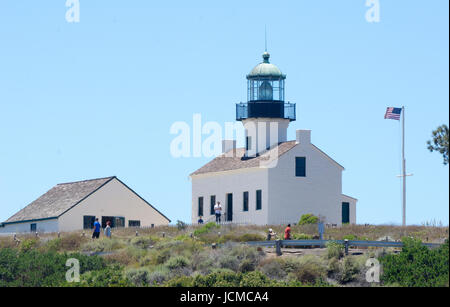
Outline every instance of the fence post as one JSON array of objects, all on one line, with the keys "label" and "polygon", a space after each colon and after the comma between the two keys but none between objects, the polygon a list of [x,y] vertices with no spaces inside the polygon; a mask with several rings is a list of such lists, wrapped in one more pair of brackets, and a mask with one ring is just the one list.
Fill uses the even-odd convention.
[{"label": "fence post", "polygon": [[344,240],[345,251],[345,255],[348,255],[349,251],[349,240],[347,239]]},{"label": "fence post", "polygon": [[277,256],[281,256],[282,254],[281,248],[282,246],[282,242],[281,240],[277,240],[275,241],[276,245],[276,252]]}]

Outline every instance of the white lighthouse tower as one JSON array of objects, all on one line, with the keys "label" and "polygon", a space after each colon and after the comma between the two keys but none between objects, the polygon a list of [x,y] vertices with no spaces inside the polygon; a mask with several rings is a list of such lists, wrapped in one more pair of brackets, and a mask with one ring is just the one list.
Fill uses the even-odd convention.
[{"label": "white lighthouse tower", "polygon": [[241,103],[236,105],[236,120],[241,121],[245,127],[246,143],[246,157],[254,157],[271,148],[287,141],[287,130],[290,122],[296,120],[295,104],[285,103],[285,81],[286,77],[276,65],[270,63],[270,54],[266,51],[263,55],[263,62],[259,64],[247,75],[248,85],[248,96],[247,103]]}]

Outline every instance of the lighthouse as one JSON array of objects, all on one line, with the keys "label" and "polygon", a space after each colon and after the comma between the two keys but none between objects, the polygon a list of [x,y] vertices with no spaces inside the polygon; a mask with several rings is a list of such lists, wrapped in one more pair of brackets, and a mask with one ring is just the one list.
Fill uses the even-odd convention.
[{"label": "lighthouse", "polygon": [[243,123],[245,130],[246,157],[255,157],[281,143],[287,141],[287,131],[290,122],[296,120],[296,105],[285,101],[285,83],[286,77],[276,65],[270,63],[270,54],[266,51],[263,55],[263,61],[255,67],[247,76],[247,102],[236,104],[236,120]]},{"label": "lighthouse", "polygon": [[247,101],[236,104],[236,120],[241,121],[244,127],[246,140],[244,148],[236,148],[236,140],[222,140],[222,154],[216,157],[190,174],[192,185],[192,196],[191,201],[192,223],[196,223],[201,218],[206,223],[216,221],[215,205],[220,203],[222,207],[222,223],[232,223],[266,225],[275,225],[297,223],[304,214],[313,214],[325,223],[339,225],[356,223],[356,207],[357,199],[342,193],[342,173],[345,168],[312,143],[310,129],[296,129],[296,139],[287,140],[287,130],[291,122],[296,121],[296,105],[285,101],[285,87],[286,77],[276,65],[270,63],[270,53],[265,52],[261,63],[254,67],[246,77],[248,90]]}]

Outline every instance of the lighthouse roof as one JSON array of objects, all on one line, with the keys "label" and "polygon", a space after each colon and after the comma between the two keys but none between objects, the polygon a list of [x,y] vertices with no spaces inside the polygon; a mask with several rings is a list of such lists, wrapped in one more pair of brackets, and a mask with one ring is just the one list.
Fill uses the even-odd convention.
[{"label": "lighthouse roof", "polygon": [[263,55],[263,62],[254,67],[252,71],[247,75],[247,79],[267,78],[280,79],[285,79],[286,77],[276,65],[269,63],[270,55],[267,51]]}]

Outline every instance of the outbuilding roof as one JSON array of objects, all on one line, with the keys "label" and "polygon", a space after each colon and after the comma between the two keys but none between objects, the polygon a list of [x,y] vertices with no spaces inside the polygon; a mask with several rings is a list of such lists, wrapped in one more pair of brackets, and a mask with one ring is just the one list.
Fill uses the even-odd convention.
[{"label": "outbuilding roof", "polygon": [[110,177],[59,184],[54,187],[34,201],[8,219],[3,223],[26,222],[24,221],[38,220],[56,218],[67,211],[116,177]]}]

